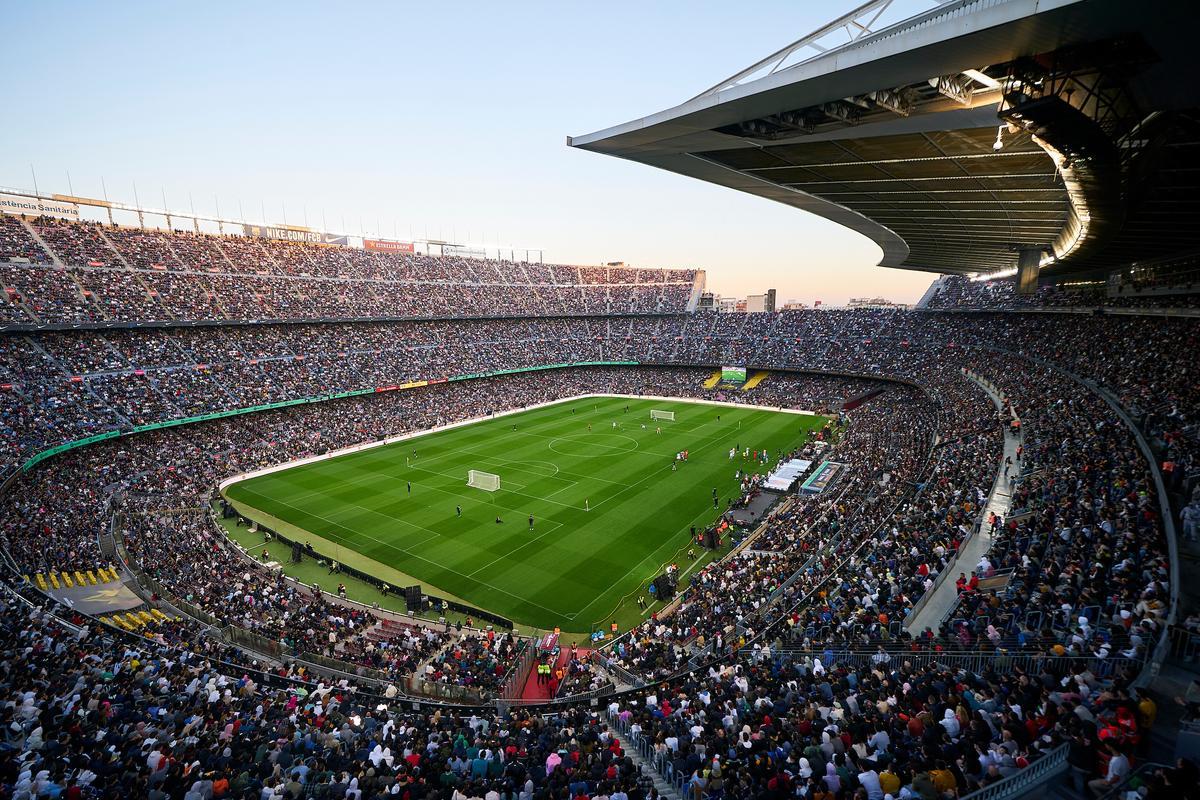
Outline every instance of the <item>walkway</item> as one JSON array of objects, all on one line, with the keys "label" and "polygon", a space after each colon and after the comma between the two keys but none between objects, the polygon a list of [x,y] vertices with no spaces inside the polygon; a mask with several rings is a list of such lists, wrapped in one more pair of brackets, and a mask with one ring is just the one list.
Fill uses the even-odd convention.
[{"label": "walkway", "polygon": [[[940,574],[931,593],[917,604],[915,612],[905,622],[905,629],[916,634],[928,627],[936,630],[957,605],[957,588],[955,582],[959,573],[970,574],[983,555],[990,549],[993,538],[987,520],[992,512],[1002,520],[1007,514],[1011,504],[1011,483],[1004,478],[1004,460],[1011,457],[1014,467],[1012,478],[1019,476],[1022,465],[1017,460],[1017,448],[1023,445],[1023,429],[1019,428],[1013,433],[1011,427],[1005,427],[1003,454],[987,504],[981,515],[979,531],[960,546],[959,552]],[[987,392],[999,412],[1004,408],[1003,396],[996,387],[969,374],[968,378]]]},{"label": "walkway", "polygon": [[670,800],[681,800],[683,794],[657,770],[652,760],[648,758],[646,750],[636,742],[630,739],[628,733],[622,731],[619,725],[611,724],[617,720],[610,717],[610,729],[626,754],[639,770],[641,774],[649,777],[653,782],[654,787],[658,792],[660,797]]},{"label": "walkway", "polygon": [[[532,662],[519,698],[526,701],[539,700],[549,700],[554,698],[551,684],[538,682],[536,665],[542,663],[540,659],[536,659]],[[553,670],[561,667],[565,668],[566,664],[570,661],[570,651],[565,648],[560,648],[557,660],[553,666]],[[586,657],[586,650],[579,650],[580,658]]]}]

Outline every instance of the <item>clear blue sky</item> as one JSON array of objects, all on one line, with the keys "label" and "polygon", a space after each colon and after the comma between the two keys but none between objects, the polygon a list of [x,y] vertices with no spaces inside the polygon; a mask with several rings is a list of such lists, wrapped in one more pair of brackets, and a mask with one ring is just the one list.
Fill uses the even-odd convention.
[{"label": "clear blue sky", "polygon": [[[42,191],[66,192],[68,171],[76,194],[100,196],[101,175],[112,199],[132,202],[134,180],[143,204],[188,208],[235,213],[240,199],[248,216],[281,219],[285,202],[289,222],[319,224],[323,210],[330,227],[373,230],[544,249],[547,260],[586,264],[618,260],[644,266],[693,266],[708,269],[710,289],[740,296],[775,286],[783,299],[838,301],[869,294],[914,301],[932,276],[877,268],[878,250],[870,241],[825,221],[773,203],[650,168],[565,147],[566,135],[587,133],[677,104],[852,7],[858,0],[747,2],[514,3],[5,3],[3,17],[10,78],[4,87],[5,145],[0,151],[0,186],[31,187],[31,163]],[[904,0],[888,16],[902,17],[929,4]]]}]

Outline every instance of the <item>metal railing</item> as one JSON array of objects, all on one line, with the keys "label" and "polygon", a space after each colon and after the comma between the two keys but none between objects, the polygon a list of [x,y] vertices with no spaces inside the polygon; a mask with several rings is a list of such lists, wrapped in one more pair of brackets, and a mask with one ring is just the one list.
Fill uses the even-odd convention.
[{"label": "metal railing", "polygon": [[[853,650],[830,648],[822,651],[785,649],[770,654],[775,664],[779,666],[809,658],[822,660],[823,667],[828,668],[835,664],[857,669],[894,666],[907,663],[913,670],[935,665],[945,668],[963,669],[981,674],[990,670],[1002,672],[1018,668],[1033,675],[1046,667],[1058,674],[1075,667],[1086,667],[1100,678],[1141,670],[1147,659],[1118,657],[1105,658],[1061,656],[1023,652],[984,652],[976,651],[916,652]],[[831,655],[833,664],[824,663]]]},{"label": "metal railing", "polygon": [[640,733],[633,733],[630,726],[616,714],[606,710],[606,717],[610,725],[622,734],[637,751],[642,760],[683,797],[685,793],[685,788],[691,776],[676,769],[668,754],[661,754],[656,751],[650,739]]},{"label": "metal railing", "polygon": [[1098,796],[1097,800],[1117,800],[1126,796],[1126,792],[1135,790],[1139,786],[1145,783],[1148,776],[1159,770],[1171,770],[1175,766],[1159,762],[1143,762],[1126,774],[1123,779],[1109,789],[1103,794]]},{"label": "metal railing", "polygon": [[960,800],[1011,800],[1024,797],[1034,797],[1031,791],[1068,770],[1067,759],[1070,745],[1064,744],[1009,777],[969,794],[961,796]]},{"label": "metal railing", "polygon": [[525,647],[521,656],[507,676],[497,697],[507,700],[515,700],[519,699],[530,669],[536,657],[537,649],[536,642],[531,642],[529,646]]}]

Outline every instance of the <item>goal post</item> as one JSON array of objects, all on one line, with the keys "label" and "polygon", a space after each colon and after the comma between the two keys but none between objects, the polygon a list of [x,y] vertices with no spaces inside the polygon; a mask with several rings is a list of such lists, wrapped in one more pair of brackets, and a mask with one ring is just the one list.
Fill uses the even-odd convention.
[{"label": "goal post", "polygon": [[675,415],[673,411],[669,411],[654,409],[650,409],[650,418],[653,420],[658,420],[675,421]]},{"label": "goal post", "polygon": [[500,489],[500,476],[494,474],[476,470],[469,470],[467,486],[493,492]]}]

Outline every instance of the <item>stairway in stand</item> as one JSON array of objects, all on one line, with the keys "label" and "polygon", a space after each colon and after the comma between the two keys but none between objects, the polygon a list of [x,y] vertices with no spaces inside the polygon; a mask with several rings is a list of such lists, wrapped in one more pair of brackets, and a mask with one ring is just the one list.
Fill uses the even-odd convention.
[{"label": "stairway in stand", "polygon": [[654,786],[661,797],[671,800],[682,800],[682,793],[668,782],[641,754],[637,746],[632,743],[628,738],[614,727],[609,728],[620,743],[622,748],[638,768],[642,774],[651,778]]}]

